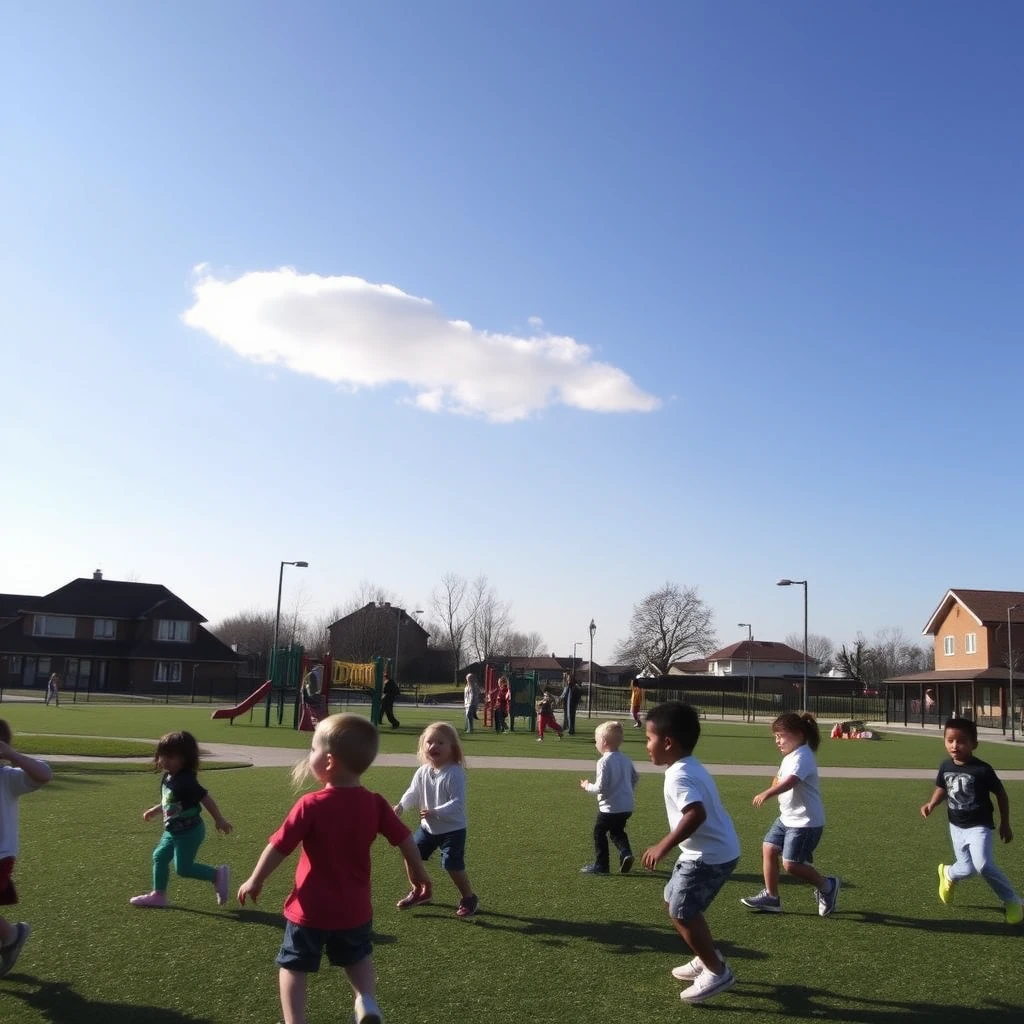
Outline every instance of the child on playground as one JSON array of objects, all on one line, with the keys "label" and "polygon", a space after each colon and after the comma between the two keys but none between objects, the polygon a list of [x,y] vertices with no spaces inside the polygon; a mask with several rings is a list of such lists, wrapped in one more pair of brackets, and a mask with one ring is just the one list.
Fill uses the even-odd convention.
[{"label": "child on playground", "polygon": [[758,911],[781,912],[782,908],[779,892],[779,857],[786,872],[801,881],[813,886],[819,916],[828,916],[836,909],[841,882],[837,876],[822,876],[813,866],[813,852],[820,842],[825,822],[815,753],[820,743],[819,728],[812,714],[788,712],[776,718],[772,725],[775,743],[783,758],[773,784],[753,798],[753,806],[759,808],[770,798],[778,796],[779,814],[762,841],[762,858],[764,888],[757,895],[740,899],[743,905]]},{"label": "child on playground", "polygon": [[494,724],[496,732],[501,733],[508,730],[508,718],[511,706],[511,693],[508,680],[505,676],[500,676],[498,682],[495,698],[494,713]]},{"label": "child on playground", "polygon": [[[8,723],[0,718],[0,761],[8,762],[0,767],[0,906],[12,906],[19,902],[12,875],[19,849],[19,801],[21,797],[40,788],[51,780],[52,772],[47,764],[19,752],[12,746],[12,733]],[[28,922],[12,923],[0,914],[0,978],[9,973],[14,966],[31,932]]]},{"label": "child on playground", "polygon": [[148,893],[133,897],[129,901],[133,906],[147,908],[163,908],[168,906],[167,892],[171,860],[179,877],[197,878],[213,884],[218,905],[227,904],[229,892],[229,868],[226,863],[215,867],[195,862],[196,855],[205,838],[205,827],[201,814],[202,807],[210,813],[218,831],[229,834],[233,826],[222,815],[215,801],[198,781],[199,751],[197,741],[191,733],[183,731],[165,734],[158,742],[154,757],[154,766],[161,771],[161,802],[143,811],[144,821],[162,815],[165,830],[152,856],[153,889]]},{"label": "child on playground", "polygon": [[581,789],[598,797],[598,812],[593,831],[595,860],[581,869],[584,874],[609,874],[609,833],[618,851],[620,872],[629,873],[634,861],[625,826],[634,809],[634,791],[639,779],[638,772],[630,759],[619,750],[623,739],[623,728],[618,721],[605,721],[595,729],[595,745],[601,756],[597,763],[595,783],[583,778],[579,783]]},{"label": "child on playground", "polygon": [[538,741],[542,743],[546,729],[550,728],[554,730],[561,741],[563,734],[563,729],[557,722],[554,716],[555,701],[553,696],[545,690],[542,694],[537,704],[538,720],[537,726],[539,734]]},{"label": "child on playground", "polygon": [[635,678],[631,683],[630,702],[630,712],[633,719],[634,728],[642,728],[641,716],[641,712],[643,701],[643,692]]},{"label": "child on playground", "polygon": [[265,847],[250,877],[238,889],[238,900],[243,906],[250,897],[255,904],[269,875],[301,844],[294,885],[284,904],[285,934],[278,956],[280,998],[285,1024],[305,1024],[307,975],[318,971],[325,947],[329,963],[343,968],[354,992],[354,1011],[357,1024],[381,1024],[381,1014],[375,999],[375,973],[372,959],[371,846],[379,833],[401,851],[413,891],[429,896],[430,885],[409,830],[397,819],[385,798],[361,786],[361,777],[378,755],[379,733],[368,719],[348,713],[327,716],[315,727],[308,756],[296,766],[292,776],[298,786],[311,774],[323,787],[301,797]]},{"label": "child on playground", "polygon": [[933,793],[919,811],[926,819],[943,800],[948,801],[947,809],[950,835],[956,861],[950,865],[938,864],[938,896],[943,903],[951,903],[955,885],[976,873],[980,874],[1003,904],[1006,923],[1014,925],[1024,922],[1024,910],[1020,897],[994,860],[992,853],[992,834],[995,826],[991,798],[994,794],[1000,813],[999,836],[1006,844],[1013,840],[1013,833],[1010,825],[1008,797],[1000,780],[990,765],[974,756],[978,743],[976,723],[969,719],[951,718],[944,723],[944,743],[948,758],[940,764]]},{"label": "child on playground", "polygon": [[[414,840],[420,855],[425,862],[436,849],[441,850],[441,867],[448,873],[461,895],[455,916],[466,919],[476,913],[479,899],[474,893],[465,868],[465,850],[467,830],[466,790],[463,752],[456,730],[447,722],[434,722],[426,727],[418,741],[418,758],[420,764],[408,788],[393,809],[400,816],[406,809],[419,809],[420,824],[415,833]],[[414,888],[396,904],[399,909],[404,910],[428,901],[431,896],[429,887],[424,891]]]},{"label": "child on playground", "polygon": [[671,971],[676,980],[693,982],[679,994],[683,1002],[700,1003],[734,986],[735,977],[717,949],[703,914],[738,864],[740,849],[735,829],[721,802],[713,778],[692,754],[700,735],[699,715],[691,706],[678,702],[665,702],[651,709],[646,716],[646,749],[654,765],[665,766],[664,795],[670,830],[666,836],[642,854],[642,865],[652,871],[676,844],[681,852],[663,892],[668,912],[679,935],[695,954],[693,959]]}]

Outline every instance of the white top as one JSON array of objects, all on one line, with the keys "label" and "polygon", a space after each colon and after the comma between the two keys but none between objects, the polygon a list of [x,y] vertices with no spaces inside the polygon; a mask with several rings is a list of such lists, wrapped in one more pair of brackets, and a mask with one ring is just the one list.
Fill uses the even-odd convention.
[{"label": "white top", "polygon": [[19,849],[19,797],[38,789],[44,784],[35,782],[20,768],[4,764],[0,769],[0,858],[17,857]]},{"label": "white top", "polygon": [[452,763],[437,769],[428,764],[417,769],[407,790],[403,795],[398,805],[401,811],[412,809],[427,809],[436,812],[420,822],[421,828],[432,834],[441,834],[467,828],[465,773],[461,765]]},{"label": "white top", "polygon": [[472,706],[479,703],[479,687],[475,684],[471,683],[467,683],[464,688],[464,705],[467,710]]},{"label": "white top", "polygon": [[605,752],[597,762],[595,783],[587,783],[585,788],[588,793],[597,794],[599,811],[607,813],[631,813],[634,809],[634,790],[639,778],[638,772],[630,759],[619,750]]},{"label": "white top", "polygon": [[781,823],[788,827],[824,827],[825,815],[820,793],[818,770],[814,753],[807,744],[803,744],[782,758],[776,780],[780,782],[794,775],[801,780],[793,789],[778,795]]},{"label": "white top", "polygon": [[666,769],[664,784],[664,795],[670,830],[677,826],[686,807],[699,802],[705,807],[706,819],[691,836],[679,844],[682,858],[686,860],[701,860],[709,864],[722,864],[738,858],[740,853],[738,838],[731,820],[720,800],[714,781],[703,765],[691,755],[679,760]]}]

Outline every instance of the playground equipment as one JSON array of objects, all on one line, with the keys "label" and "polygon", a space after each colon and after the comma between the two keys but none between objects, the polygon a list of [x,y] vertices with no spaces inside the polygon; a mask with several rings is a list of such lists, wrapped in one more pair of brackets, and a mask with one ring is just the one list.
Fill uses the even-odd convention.
[{"label": "playground equipment", "polygon": [[229,724],[233,724],[234,719],[249,710],[269,693],[271,686],[269,679],[237,705],[225,708],[218,708],[211,713],[211,719],[221,719],[225,718],[229,720]]}]

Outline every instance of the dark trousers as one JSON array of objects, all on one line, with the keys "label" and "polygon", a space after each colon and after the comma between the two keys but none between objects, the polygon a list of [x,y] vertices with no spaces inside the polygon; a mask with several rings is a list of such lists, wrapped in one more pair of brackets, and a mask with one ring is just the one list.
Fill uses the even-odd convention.
[{"label": "dark trousers", "polygon": [[392,728],[397,728],[400,724],[394,713],[394,699],[382,699],[381,704],[381,716],[387,718]]},{"label": "dark trousers", "polygon": [[500,708],[495,708],[494,713],[494,727],[496,732],[500,733],[505,731],[506,712]]},{"label": "dark trousers", "polygon": [[567,698],[563,708],[563,728],[568,731],[570,735],[575,735],[575,724],[579,699]]},{"label": "dark trousers", "polygon": [[627,856],[632,856],[629,840],[625,830],[626,823],[631,816],[631,812],[608,813],[599,811],[594,826],[593,833],[595,852],[595,865],[604,870],[609,870],[609,851],[608,836],[610,836],[619,854],[620,863]]}]

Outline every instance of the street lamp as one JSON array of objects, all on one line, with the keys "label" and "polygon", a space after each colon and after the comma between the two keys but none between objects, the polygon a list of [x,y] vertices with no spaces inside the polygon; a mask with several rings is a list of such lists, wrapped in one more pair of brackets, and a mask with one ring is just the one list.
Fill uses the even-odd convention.
[{"label": "street lamp", "polygon": [[582,646],[582,642],[574,642],[570,676],[571,678],[575,678],[575,672],[576,652],[579,646]]},{"label": "street lamp", "polygon": [[801,585],[804,589],[804,639],[803,662],[803,710],[806,714],[808,707],[807,682],[808,670],[808,581],[784,578],[777,581],[777,586]]},{"label": "street lamp", "polygon": [[594,657],[594,638],[596,631],[596,625],[594,619],[592,618],[589,625],[590,643],[590,657],[588,677],[588,709],[587,716],[589,719],[592,715],[593,693]]},{"label": "street lamp", "polygon": [[1024,607],[1022,604],[1014,604],[1007,609],[1008,662],[1009,676],[1009,709],[1011,729],[1011,742],[1015,742],[1014,692],[1014,672],[1012,642],[1012,627],[1010,615],[1014,611]]},{"label": "street lamp", "polygon": [[748,632],[747,665],[747,686],[749,719],[754,720],[753,707],[752,666],[751,662],[752,650],[752,625],[748,623],[738,623],[738,628],[747,628]]},{"label": "street lamp", "polygon": [[[396,608],[397,616],[396,642],[394,663],[392,675],[392,679],[396,684],[399,682],[398,675],[398,670],[400,647],[400,637],[403,614],[407,614],[401,609]],[[416,609],[410,614],[418,615],[423,613],[424,609]]]},{"label": "street lamp", "polygon": [[277,598],[270,677],[275,684],[281,682],[277,678],[277,656],[283,577],[283,569],[285,565],[304,568],[309,566],[307,561],[281,561],[279,572],[279,584]]}]

